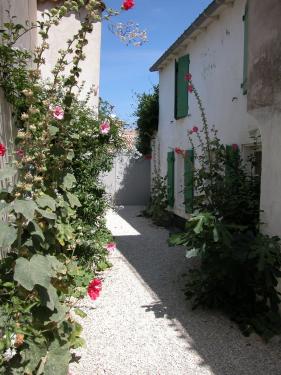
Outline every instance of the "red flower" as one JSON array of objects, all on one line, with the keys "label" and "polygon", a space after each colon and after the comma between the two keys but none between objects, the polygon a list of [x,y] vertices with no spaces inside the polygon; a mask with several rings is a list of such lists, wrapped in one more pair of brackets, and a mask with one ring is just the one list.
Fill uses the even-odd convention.
[{"label": "red flower", "polygon": [[0,143],[0,156],[4,157],[2,156],[4,156],[6,152],[6,148],[4,144]]},{"label": "red flower", "polygon": [[185,76],[185,80],[187,81],[191,81],[192,79],[192,75],[189,73],[188,72]]},{"label": "red flower", "polygon": [[195,126],[192,128],[192,132],[195,133],[197,133],[199,129],[197,128],[199,127]]},{"label": "red flower", "polygon": [[238,151],[238,147],[239,148],[237,144],[232,144],[232,150],[234,151]]},{"label": "red flower", "polygon": [[189,84],[187,90],[188,88],[188,92],[192,93],[193,91],[193,85]]},{"label": "red flower", "polygon": [[152,159],[152,155],[148,154],[146,155],[144,155],[145,160],[151,160]]},{"label": "red flower", "polygon": [[180,149],[182,148],[176,147],[175,149],[175,153],[179,155],[184,155],[184,150]]},{"label": "red flower", "polygon": [[134,5],[134,0],[127,0],[123,1],[123,3],[122,8],[127,11],[128,10],[132,8],[133,6],[134,8],[135,3]]},{"label": "red flower", "polygon": [[102,289],[102,285],[101,280],[96,278],[97,279],[93,279],[89,285],[87,291],[89,296],[92,300],[96,300],[99,297],[101,289]]}]

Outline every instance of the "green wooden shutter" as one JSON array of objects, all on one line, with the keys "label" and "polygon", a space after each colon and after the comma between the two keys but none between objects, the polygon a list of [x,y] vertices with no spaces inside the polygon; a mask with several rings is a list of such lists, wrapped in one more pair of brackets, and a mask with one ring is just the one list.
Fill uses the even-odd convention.
[{"label": "green wooden shutter", "polygon": [[179,58],[178,61],[175,61],[175,118],[178,119],[182,118],[188,115],[188,96],[187,83],[185,79],[185,75],[189,72],[189,55],[186,55]]},{"label": "green wooden shutter", "polygon": [[168,152],[167,157],[168,168],[167,169],[167,184],[168,189],[167,193],[168,197],[168,205],[171,207],[175,206],[174,205],[174,174],[175,176],[174,167],[174,163],[175,159],[174,155],[174,151],[170,151],[172,152]]},{"label": "green wooden shutter", "polygon": [[188,213],[192,213],[193,211],[193,202],[194,192],[193,179],[194,157],[194,153],[192,149],[188,150],[186,150],[186,153],[184,161],[184,192],[185,212]]},{"label": "green wooden shutter", "polygon": [[248,3],[247,3],[245,8],[245,12],[243,17],[244,25],[244,53],[243,72],[243,82],[241,86],[243,90],[243,94],[246,95],[247,93],[248,70],[248,37],[249,24],[248,9]]}]

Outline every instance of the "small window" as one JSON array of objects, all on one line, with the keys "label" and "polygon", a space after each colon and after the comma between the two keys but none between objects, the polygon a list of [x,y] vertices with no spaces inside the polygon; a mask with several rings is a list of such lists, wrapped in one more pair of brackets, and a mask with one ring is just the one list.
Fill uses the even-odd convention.
[{"label": "small window", "polygon": [[188,96],[187,83],[185,77],[189,72],[189,55],[186,55],[179,58],[178,61],[175,61],[175,119],[185,118],[188,114]]}]

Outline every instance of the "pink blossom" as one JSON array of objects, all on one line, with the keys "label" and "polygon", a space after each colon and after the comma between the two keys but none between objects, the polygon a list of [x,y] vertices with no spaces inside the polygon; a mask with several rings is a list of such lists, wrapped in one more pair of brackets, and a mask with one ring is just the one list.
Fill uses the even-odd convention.
[{"label": "pink blossom", "polygon": [[52,113],[54,118],[58,120],[62,120],[64,117],[64,111],[62,107],[58,105],[53,108],[52,109]]},{"label": "pink blossom", "polygon": [[24,156],[24,151],[22,149],[18,149],[17,151],[16,149],[16,154],[21,160]]},{"label": "pink blossom", "polygon": [[197,128],[199,127],[195,126],[192,128],[192,132],[195,133],[197,133],[199,129]]},{"label": "pink blossom", "polygon": [[179,155],[184,155],[185,152],[183,152],[185,151],[178,147],[175,148],[175,153]]},{"label": "pink blossom", "polygon": [[188,92],[192,93],[193,91],[193,85],[189,84],[187,88],[188,90]]},{"label": "pink blossom", "polygon": [[192,75],[189,73],[188,72],[185,76],[185,80],[187,81],[191,81],[192,79]]},{"label": "pink blossom", "polygon": [[110,251],[111,253],[115,251],[116,249],[116,243],[114,242],[110,242],[105,245],[107,246],[105,246],[109,253]]},{"label": "pink blossom", "polygon": [[99,127],[101,135],[102,134],[108,134],[110,130],[110,123],[107,121],[103,121],[105,122],[101,123]]},{"label": "pink blossom", "polygon": [[87,291],[87,292],[89,296],[92,300],[96,300],[99,297],[101,289],[102,289],[102,284],[100,279],[95,278],[95,280],[94,278],[88,286]]},{"label": "pink blossom", "polygon": [[239,147],[238,146],[237,144],[232,144],[232,147],[233,151],[237,151]]}]

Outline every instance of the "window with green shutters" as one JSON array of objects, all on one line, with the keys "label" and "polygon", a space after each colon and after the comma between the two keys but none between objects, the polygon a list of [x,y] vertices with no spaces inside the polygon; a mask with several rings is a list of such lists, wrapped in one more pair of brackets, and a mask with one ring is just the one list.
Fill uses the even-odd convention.
[{"label": "window with green shutters", "polygon": [[178,61],[175,61],[175,108],[174,106],[175,111],[174,116],[175,114],[175,119],[179,119],[184,117],[188,115],[188,98],[187,83],[185,79],[185,75],[189,72],[189,55],[186,55],[179,58]]},{"label": "window with green shutters", "polygon": [[194,186],[193,174],[194,164],[194,153],[192,149],[188,150],[186,150],[186,152],[184,162],[184,192],[185,212],[187,213],[191,213],[193,212],[193,208]]},{"label": "window with green shutters", "polygon": [[168,201],[168,205],[169,207],[173,207],[175,198],[174,197],[174,187],[175,181],[174,183],[175,172],[175,168],[174,163],[175,165],[175,160],[174,151],[170,151],[167,155],[167,189]]},{"label": "window with green shutters", "polygon": [[243,72],[243,82],[241,86],[243,91],[243,94],[246,95],[247,93],[248,70],[248,34],[249,26],[248,7],[248,3],[247,3],[245,8],[245,12],[243,17],[244,25],[244,53]]}]

